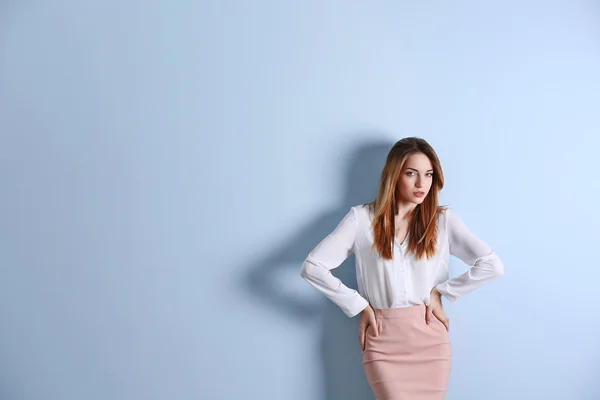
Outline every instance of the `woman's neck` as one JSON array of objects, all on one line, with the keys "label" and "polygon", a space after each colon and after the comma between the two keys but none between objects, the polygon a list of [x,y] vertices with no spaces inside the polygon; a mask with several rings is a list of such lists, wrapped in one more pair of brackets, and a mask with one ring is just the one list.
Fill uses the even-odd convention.
[{"label": "woman's neck", "polygon": [[403,202],[399,202],[397,205],[396,214],[394,218],[407,220],[411,218],[412,213],[417,206],[417,205],[413,203]]}]

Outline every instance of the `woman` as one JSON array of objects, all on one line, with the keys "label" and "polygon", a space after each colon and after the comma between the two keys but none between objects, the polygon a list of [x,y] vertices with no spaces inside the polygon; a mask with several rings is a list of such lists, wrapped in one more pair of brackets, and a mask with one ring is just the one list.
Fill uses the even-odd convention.
[{"label": "woman", "polygon": [[[444,180],[439,160],[434,150],[425,140],[418,138],[404,138],[396,143],[389,152],[381,176],[377,197],[373,202],[352,207],[336,228],[312,250],[302,265],[301,276],[342,309],[349,318],[359,314],[359,339],[366,376],[377,400],[444,400],[450,373],[452,355],[449,337],[449,320],[442,307],[441,295],[453,302],[503,274],[503,263],[487,244],[472,233],[452,210],[438,205],[438,193],[443,188]],[[355,254],[358,291],[349,288],[329,271],[338,267],[351,253]],[[449,255],[455,256],[471,267],[459,277],[448,279]]]}]

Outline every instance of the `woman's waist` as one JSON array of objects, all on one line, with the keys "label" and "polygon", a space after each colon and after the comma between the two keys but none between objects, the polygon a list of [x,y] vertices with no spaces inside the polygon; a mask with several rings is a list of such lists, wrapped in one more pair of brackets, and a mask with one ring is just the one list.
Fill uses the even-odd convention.
[{"label": "woman's waist", "polygon": [[413,317],[424,317],[426,310],[426,306],[423,302],[423,304],[414,304],[403,306],[381,307],[374,307],[375,315],[378,318],[390,319],[401,318],[403,319]]}]

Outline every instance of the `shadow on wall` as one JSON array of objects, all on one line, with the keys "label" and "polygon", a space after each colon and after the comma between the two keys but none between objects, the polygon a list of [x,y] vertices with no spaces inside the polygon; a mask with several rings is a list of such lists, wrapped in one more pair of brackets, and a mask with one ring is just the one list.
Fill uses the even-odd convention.
[{"label": "shadow on wall", "polygon": [[[9,342],[4,335],[0,335],[0,341],[4,344],[0,347],[0,351],[3,355],[3,362],[0,362],[0,399],[15,399],[23,397],[23,393],[20,388],[14,375],[14,369],[10,365],[11,352],[7,352],[6,346]],[[9,24],[10,16],[14,13],[14,9],[17,4],[14,0],[0,0],[0,53],[4,53],[4,45],[6,37],[6,28]],[[8,116],[13,114],[10,100],[7,95],[8,89],[5,84],[4,65],[0,62],[0,109],[0,120],[2,120],[0,127],[10,126],[5,120]],[[8,210],[12,208],[6,207],[10,201],[9,199],[15,196],[11,183],[15,181],[14,171],[10,169],[4,168],[0,173],[0,180],[5,183],[4,189],[8,189],[9,196],[4,196],[0,204],[3,210]],[[8,154],[13,149],[7,149],[5,143],[11,140],[18,133],[2,130],[3,136],[0,142],[4,151],[0,151],[0,156],[5,162],[7,157],[1,157]],[[8,227],[0,231],[0,235],[4,240],[2,250],[19,248],[13,247],[11,241],[15,239],[14,234]],[[10,256],[3,252],[3,274],[9,273],[9,268],[10,262],[7,262]],[[12,215],[10,219],[4,218],[5,226],[18,226],[11,223],[12,218],[18,219]],[[5,213],[1,213],[1,217],[6,217]],[[2,320],[7,321],[4,317]]]},{"label": "shadow on wall", "polygon": [[6,34],[6,27],[9,26],[9,21],[11,16],[14,15],[17,8],[20,4],[18,1],[12,0],[0,0],[0,48],[1,50],[4,43],[1,39],[4,39]]},{"label": "shadow on wall", "polygon": [[[7,33],[7,28],[9,24],[10,17],[13,12],[15,0],[0,0],[0,54],[5,54],[5,44]],[[3,63],[0,63],[0,93],[3,93],[6,89],[3,80],[6,79],[3,75],[3,71],[4,67]]]},{"label": "shadow on wall", "polygon": [[[278,269],[293,266],[298,272],[298,279],[300,279],[300,267],[310,251],[327,235],[333,230],[352,206],[372,201],[376,195],[381,172],[388,152],[394,143],[386,140],[379,140],[359,144],[347,158],[344,192],[341,203],[335,209],[321,212],[307,225],[264,258],[256,260],[244,270],[249,271],[245,277],[244,288],[265,305],[276,312],[294,316],[299,320],[314,320],[322,326],[320,338],[319,354],[315,354],[315,360],[322,360],[321,374],[324,384],[324,394],[321,400],[365,400],[373,396],[366,380],[361,362],[362,357],[358,340],[358,318],[349,318],[334,304],[323,296],[326,301],[315,302],[291,296],[279,290],[273,278],[280,274],[275,273]],[[338,268],[331,272],[349,287],[357,288],[353,255]],[[374,136],[372,132],[367,132],[365,136]]]}]

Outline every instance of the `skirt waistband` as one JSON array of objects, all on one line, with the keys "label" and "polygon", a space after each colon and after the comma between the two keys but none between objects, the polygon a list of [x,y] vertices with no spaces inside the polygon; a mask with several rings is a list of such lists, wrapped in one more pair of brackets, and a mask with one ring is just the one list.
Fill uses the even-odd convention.
[{"label": "skirt waistband", "polygon": [[374,308],[376,318],[390,319],[401,318],[411,318],[420,317],[424,318],[426,312],[426,308],[425,304],[419,304],[406,307],[384,308]]}]

